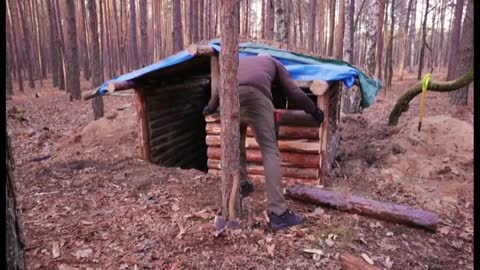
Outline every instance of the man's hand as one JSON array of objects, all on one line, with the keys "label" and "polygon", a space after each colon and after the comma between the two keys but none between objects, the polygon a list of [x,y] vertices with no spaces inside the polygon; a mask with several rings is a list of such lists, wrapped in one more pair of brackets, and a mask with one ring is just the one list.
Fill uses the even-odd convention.
[{"label": "man's hand", "polygon": [[316,108],[315,112],[314,112],[311,114],[314,119],[316,120],[319,125],[321,125],[323,123],[324,119],[324,115],[323,111],[317,108]]},{"label": "man's hand", "polygon": [[210,110],[210,107],[209,109],[208,105],[204,107],[202,111],[203,116],[207,116],[214,113],[214,111]]}]

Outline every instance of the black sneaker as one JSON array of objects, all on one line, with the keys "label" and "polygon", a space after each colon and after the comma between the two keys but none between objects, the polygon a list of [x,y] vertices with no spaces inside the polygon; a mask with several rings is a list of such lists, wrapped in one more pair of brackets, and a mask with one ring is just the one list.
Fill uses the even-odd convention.
[{"label": "black sneaker", "polygon": [[279,215],[276,214],[271,212],[269,214],[269,224],[272,230],[278,230],[284,228],[293,226],[303,224],[303,219],[304,218],[299,215],[294,214],[291,210],[287,209],[283,214]]},{"label": "black sneaker", "polygon": [[254,188],[250,181],[246,181],[241,184],[240,191],[242,198],[248,197],[254,190]]}]

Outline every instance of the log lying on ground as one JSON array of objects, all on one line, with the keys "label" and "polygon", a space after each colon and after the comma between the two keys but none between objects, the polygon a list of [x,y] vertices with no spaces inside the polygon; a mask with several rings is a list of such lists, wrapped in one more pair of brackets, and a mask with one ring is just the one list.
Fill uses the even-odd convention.
[{"label": "log lying on ground", "polygon": [[360,258],[348,253],[342,253],[344,254],[340,254],[339,259],[341,267],[345,270],[381,270],[378,267],[371,265],[364,260],[364,259]]},{"label": "log lying on ground", "polygon": [[[280,155],[281,161],[281,165],[286,167],[309,168],[319,168],[319,156],[320,155],[291,153],[281,152]],[[260,150],[248,149],[246,153],[247,162],[262,164],[262,156]],[[220,147],[208,147],[207,156],[210,159],[215,159],[220,160],[221,152]]]},{"label": "log lying on ground", "polygon": [[436,231],[438,220],[438,216],[436,213],[415,208],[392,203],[382,202],[364,198],[357,196],[343,193],[335,192],[317,188],[309,187],[296,186],[286,190],[286,196],[295,199],[316,204],[335,208],[339,210],[352,212],[376,218],[422,228],[432,231]]},{"label": "log lying on ground", "polygon": [[[282,175],[286,177],[310,179],[317,179],[319,174],[319,170],[314,168],[301,168],[285,167],[281,167]],[[247,164],[247,173],[257,175],[264,175],[264,169],[263,165]],[[220,160],[214,159],[210,159],[206,162],[209,169],[216,169],[221,170],[221,165]]]},{"label": "log lying on ground", "polygon": [[[318,154],[320,146],[318,141],[294,140],[279,140],[278,143],[279,150],[282,152],[303,153]],[[209,146],[221,146],[221,140],[219,135],[206,135],[206,144]],[[260,149],[260,148],[255,138],[250,137],[246,137],[245,142],[245,147],[248,149]]]},{"label": "log lying on ground", "polygon": [[[409,109],[409,102],[415,97],[422,92],[422,84],[423,83],[419,82],[411,88],[398,99],[396,103],[389,116],[388,126],[389,125],[393,126],[397,125],[401,114]],[[473,81],[473,69],[472,69],[461,77],[454,81],[442,82],[438,82],[430,81],[427,87],[429,91],[444,92],[451,92],[466,86]]]},{"label": "log lying on ground", "polygon": [[[275,111],[279,113],[279,124],[282,125],[296,126],[315,127],[319,127],[318,123],[314,119],[311,115],[307,113],[302,110],[290,110],[276,109]],[[216,113],[208,116],[205,119],[207,123],[220,123],[220,114]]]},{"label": "log lying on ground", "polygon": [[[279,128],[279,139],[292,139],[290,140],[299,139],[309,139],[318,140],[319,136],[319,127],[310,127],[294,126],[280,125]],[[207,123],[206,128],[206,133],[210,135],[220,135],[221,128],[219,123]],[[253,130],[249,127],[247,127],[247,136],[254,137]]]}]

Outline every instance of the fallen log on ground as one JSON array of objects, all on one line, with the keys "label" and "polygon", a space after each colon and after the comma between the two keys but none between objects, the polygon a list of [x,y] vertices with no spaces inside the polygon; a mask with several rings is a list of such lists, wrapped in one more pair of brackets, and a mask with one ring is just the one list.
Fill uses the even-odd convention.
[{"label": "fallen log on ground", "polygon": [[[401,114],[409,109],[409,102],[415,97],[422,92],[422,84],[423,83],[419,82],[411,88],[398,99],[396,103],[389,116],[388,126],[389,125],[393,126],[397,125]],[[431,91],[442,92],[451,92],[466,86],[473,81],[473,69],[472,69],[461,77],[454,81],[442,82],[438,82],[430,81],[428,85],[427,90]]]},{"label": "fallen log on ground", "polygon": [[368,263],[363,259],[348,253],[342,253],[344,254],[340,254],[339,259],[341,267],[345,270],[379,270],[381,269]]},{"label": "fallen log on ground", "polygon": [[438,220],[438,216],[435,212],[427,211],[407,206],[384,202],[377,201],[353,195],[326,190],[318,188],[301,186],[295,186],[290,188],[286,189],[286,196],[295,199],[320,205],[334,208],[343,211],[347,211],[380,219],[404,224],[407,225],[418,227],[432,231],[436,231]]}]

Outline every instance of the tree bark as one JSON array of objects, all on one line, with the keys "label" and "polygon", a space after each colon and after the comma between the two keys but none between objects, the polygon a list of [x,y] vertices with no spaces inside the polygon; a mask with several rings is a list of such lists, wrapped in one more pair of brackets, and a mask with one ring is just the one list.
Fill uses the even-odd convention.
[{"label": "tree bark", "polygon": [[6,208],[6,241],[7,253],[6,260],[8,269],[22,270],[26,269],[25,250],[25,244],[21,217],[18,209],[16,195],[16,188],[13,173],[15,166],[14,160],[11,149],[9,137],[7,132],[5,132],[6,144],[6,167],[5,190],[6,196],[5,200]]},{"label": "tree bark", "polygon": [[136,17],[135,0],[130,0],[130,32],[129,30],[130,36],[130,41],[131,63],[131,68],[136,69],[140,66],[139,59],[140,61],[139,56],[137,44],[137,30]]},{"label": "tree bark", "polygon": [[[395,13],[394,15],[395,7],[395,0],[391,0],[390,25],[390,31],[386,54],[387,58],[386,65],[387,67],[385,76],[386,80],[386,84],[389,88],[392,84],[393,70],[393,40],[395,21]],[[387,87],[385,87],[385,96],[387,93]]]},{"label": "tree bark", "polygon": [[75,4],[76,0],[69,0],[65,1],[66,7],[68,41],[67,60],[66,70],[67,68],[66,86],[67,92],[70,93],[70,100],[74,99],[79,100],[81,99],[80,78],[80,73],[78,59],[77,39],[76,28],[76,19],[75,17],[76,13]]},{"label": "tree bark", "polygon": [[[368,72],[374,75],[376,71],[376,52],[378,36],[377,35],[378,28],[377,25],[379,22],[378,17],[379,19],[379,1],[385,1],[383,0],[373,0],[369,8],[370,13],[368,17],[367,31],[366,42],[366,65]],[[382,22],[383,24],[383,19]]]},{"label": "tree bark", "polygon": [[87,41],[88,40],[87,21],[86,12],[85,1],[79,1],[81,12],[82,17],[80,19],[81,21],[80,26],[81,24],[80,31],[80,42],[83,54],[82,56],[83,72],[84,77],[85,81],[90,79],[89,57]]},{"label": "tree bark", "polygon": [[[103,78],[102,77],[100,63],[100,55],[98,27],[97,19],[96,0],[88,0],[87,5],[88,5],[89,23],[90,27],[89,32],[91,43],[91,60],[92,70],[91,87],[94,88],[98,87],[102,82]],[[92,107],[94,116],[94,120],[101,118],[104,114],[103,96],[96,96],[92,101]]]},{"label": "tree bark", "polygon": [[411,0],[413,1],[411,13],[412,19],[411,17],[409,35],[407,47],[407,53],[408,71],[411,72],[413,71],[414,59],[414,53],[413,51],[415,47],[415,40],[416,30],[415,26],[416,20],[416,14],[417,10],[416,8],[417,4],[417,0]]},{"label": "tree bark", "polygon": [[456,74],[456,68],[458,64],[459,46],[460,42],[461,28],[462,17],[464,2],[464,0],[457,0],[454,9],[454,15],[453,28],[451,34],[452,36],[450,46],[449,58],[447,76],[447,80],[450,80],[454,78]]},{"label": "tree bark", "polygon": [[285,2],[285,0],[276,0],[275,3],[275,40],[279,42],[286,43],[288,43],[288,33],[286,17]]},{"label": "tree bark", "polygon": [[147,26],[147,0],[141,0],[140,3],[140,28],[142,44],[141,46],[142,50],[142,67],[148,65],[148,51],[149,53],[148,47]]},{"label": "tree bark", "polygon": [[[409,109],[409,102],[415,97],[422,92],[422,85],[420,81],[403,94],[397,101],[389,116],[389,125],[397,125],[401,114]],[[473,69],[470,69],[466,74],[454,81],[438,82],[430,81],[426,90],[441,92],[449,92],[454,91],[461,88],[469,85],[473,80]]]},{"label": "tree bark", "polygon": [[10,21],[12,38],[12,44],[14,48],[14,52],[16,71],[16,77],[19,90],[22,94],[24,91],[23,80],[21,67],[21,63],[20,57],[21,53],[19,47],[19,42],[18,42],[16,34],[18,33],[19,29],[17,29],[18,23],[18,17],[16,1],[12,4],[11,0],[7,2],[8,10],[8,17]]},{"label": "tree bark", "polygon": [[239,0],[221,0],[221,36],[222,44],[220,54],[220,113],[222,117],[221,128],[222,148],[222,216],[228,221],[235,221],[240,217],[241,205],[239,190],[239,162],[240,154],[238,146],[240,142],[239,133],[240,120],[239,117],[239,99],[237,90],[238,84],[237,78],[238,60],[238,26]]},{"label": "tree bark", "polygon": [[427,32],[427,26],[426,26],[429,10],[429,0],[426,0],[426,5],[424,18],[422,26],[422,42],[420,50],[419,61],[419,66],[417,76],[417,80],[421,79],[422,72],[424,64],[424,58],[426,42]]},{"label": "tree bark", "polygon": [[335,27],[334,22],[335,24],[335,12],[336,0],[330,0],[329,13],[329,19],[330,17],[329,24],[329,37],[327,55],[329,56],[333,56],[333,49],[334,41]]},{"label": "tree bark", "polygon": [[[463,24],[459,54],[459,59],[458,66],[456,67],[456,71],[457,77],[464,73],[473,68],[474,50],[473,46],[474,42],[473,33],[473,0],[467,0],[467,6]],[[450,93],[450,104],[455,105],[467,105],[468,101],[468,91],[469,85],[466,85],[458,90]]]},{"label": "tree bark", "polygon": [[172,51],[177,52],[184,48],[183,47],[183,41],[182,18],[180,6],[180,0],[173,0],[174,16],[173,22],[174,24],[174,30],[173,35],[174,41],[173,45],[174,47]]},{"label": "tree bark", "polygon": [[314,51],[315,39],[315,25],[316,21],[317,5],[317,0],[310,0],[309,12],[310,12],[309,16],[309,20],[308,24],[309,28],[308,39],[308,48],[311,52]]},{"label": "tree bark", "polygon": [[[299,17],[299,34],[300,44],[303,44],[304,40],[303,26],[304,22],[303,23],[303,18],[302,13],[303,15],[302,8],[302,1],[297,1]],[[266,0],[268,1],[270,0]]]},{"label": "tree bark", "polygon": [[379,3],[378,7],[377,28],[376,35],[377,33],[376,39],[377,37],[376,46],[376,57],[375,55],[376,62],[376,66],[377,70],[376,75],[378,78],[382,78],[382,65],[383,55],[382,57],[383,49],[383,24],[385,13],[385,2],[388,0],[377,0]]},{"label": "tree bark", "polygon": [[355,40],[354,36],[355,30],[354,26],[355,10],[355,0],[348,0],[346,1],[346,5],[348,8],[348,14],[345,18],[345,25],[344,46],[343,59],[344,61],[348,61],[349,63],[354,64],[354,40]]},{"label": "tree bark", "polygon": [[405,65],[407,53],[408,30],[409,30],[410,15],[412,8],[412,7],[414,0],[409,0],[408,3],[406,21],[404,26],[403,27],[402,45],[400,49],[401,49],[400,63],[399,72],[399,80],[403,80]]},{"label": "tree bark", "polygon": [[27,19],[25,15],[27,5],[26,0],[18,0],[18,6],[19,14],[23,14],[20,16],[22,26],[23,34],[22,38],[23,48],[23,53],[26,61],[25,65],[27,69],[28,78],[29,82],[29,88],[35,88],[34,77],[34,67],[32,59],[32,53],[30,41],[31,39],[30,32],[29,28],[27,24]]},{"label": "tree bark", "polygon": [[52,0],[52,5],[54,5],[56,15],[54,16],[55,20],[55,27],[57,42],[58,46],[57,47],[57,54],[59,61],[58,67],[59,79],[59,90],[65,90],[65,81],[66,75],[65,62],[66,54],[64,38],[63,29],[61,22],[62,15],[58,0],[57,2]]},{"label": "tree bark", "polygon": [[274,6],[274,0],[266,0],[266,13],[265,34],[265,38],[268,40],[273,40],[274,38],[274,27],[275,23]]},{"label": "tree bark", "polygon": [[343,41],[344,37],[345,21],[345,0],[339,0],[339,18],[337,26],[335,46],[335,58],[338,59],[342,59],[343,53],[343,45],[344,47]]}]

